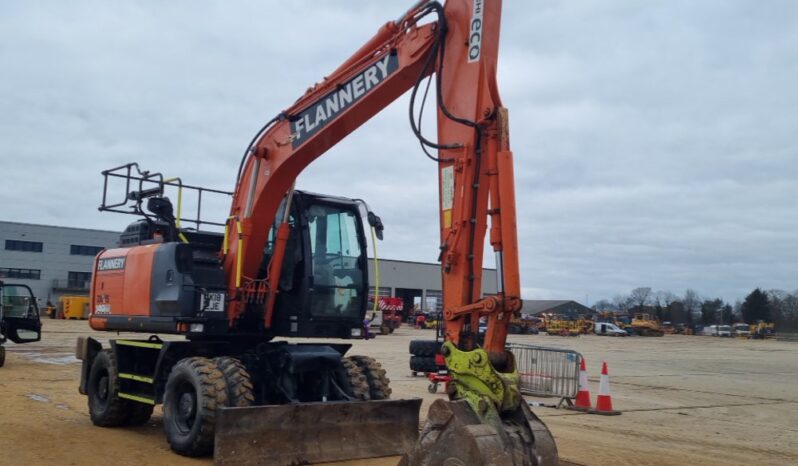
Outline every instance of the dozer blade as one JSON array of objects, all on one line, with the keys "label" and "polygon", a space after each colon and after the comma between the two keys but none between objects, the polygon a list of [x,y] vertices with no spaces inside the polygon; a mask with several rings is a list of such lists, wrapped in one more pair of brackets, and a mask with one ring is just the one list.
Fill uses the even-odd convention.
[{"label": "dozer blade", "polygon": [[419,429],[419,412],[422,399],[343,402],[306,403],[238,408],[225,408],[220,411],[216,422],[214,460],[215,465],[248,465],[288,466],[377,457],[400,455],[410,450],[417,441]]},{"label": "dozer blade", "polygon": [[426,424],[416,445],[402,460],[398,466],[467,466],[480,465],[503,466],[558,466],[558,454],[552,435],[543,422],[523,403],[515,413],[503,419],[499,425],[482,423],[479,418],[465,401],[447,401],[440,399],[431,404]]}]

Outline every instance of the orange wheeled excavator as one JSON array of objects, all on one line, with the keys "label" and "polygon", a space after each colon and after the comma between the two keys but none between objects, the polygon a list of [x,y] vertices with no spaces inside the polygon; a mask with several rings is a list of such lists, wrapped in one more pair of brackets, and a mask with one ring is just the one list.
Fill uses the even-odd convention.
[{"label": "orange wheeled excavator", "polygon": [[[163,425],[172,450],[191,457],[213,453],[217,464],[296,464],[402,454],[404,465],[557,465],[557,450],[549,430],[529,409],[520,394],[514,356],[504,348],[509,322],[521,309],[512,154],[509,145],[508,114],[500,100],[496,79],[501,0],[449,0],[444,4],[424,0],[384,26],[348,60],[259,130],[243,154],[236,181],[224,235],[181,227],[181,217],[164,193],[167,186],[189,187],[129,164],[103,173],[107,176],[125,178],[125,199],[117,204],[104,201],[101,210],[131,212],[144,217],[125,229],[118,248],[105,250],[96,257],[92,281],[90,326],[95,330],[150,333],[146,339],[114,339],[106,350],[93,337],[78,340],[77,355],[83,362],[79,390],[88,397],[91,420],[100,427],[146,423],[156,404],[163,403]],[[382,223],[361,201],[298,191],[294,180],[311,162],[407,91],[411,91],[410,125],[425,154],[436,164],[439,174],[440,254],[446,339],[441,350],[452,378],[447,399],[432,404],[422,431],[418,433],[419,400],[390,400],[389,382],[378,362],[367,356],[347,356],[349,345],[333,343],[297,344],[272,340],[279,337],[359,338],[368,297],[365,223],[381,233]],[[488,231],[499,272],[498,295],[482,298],[481,289],[484,238]],[[438,132],[434,142],[422,134],[420,120],[433,81]],[[488,319],[484,342],[477,337],[481,317]],[[184,335],[185,339],[160,338],[156,334]]]}]

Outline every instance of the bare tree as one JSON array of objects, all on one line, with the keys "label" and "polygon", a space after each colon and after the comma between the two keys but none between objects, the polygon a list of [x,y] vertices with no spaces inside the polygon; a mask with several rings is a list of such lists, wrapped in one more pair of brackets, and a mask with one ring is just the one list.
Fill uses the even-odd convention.
[{"label": "bare tree", "polygon": [[694,290],[690,289],[686,289],[682,303],[683,303],[685,312],[688,314],[687,321],[692,322],[693,318],[696,314],[700,312],[702,300],[698,293]]},{"label": "bare tree", "polygon": [[595,310],[601,312],[608,311],[616,309],[611,302],[606,299],[602,299],[594,303],[593,308]]},{"label": "bare tree", "polygon": [[650,287],[639,287],[632,290],[629,299],[631,303],[632,307],[638,308],[642,311],[645,306],[651,303],[652,291]]},{"label": "bare tree", "polygon": [[629,310],[630,304],[630,297],[622,295],[617,295],[613,298],[612,303],[618,310],[625,311]]},{"label": "bare tree", "polygon": [[670,307],[670,304],[679,299],[675,294],[669,291],[664,290],[660,290],[655,293],[655,297],[656,303],[660,305],[664,308]]}]

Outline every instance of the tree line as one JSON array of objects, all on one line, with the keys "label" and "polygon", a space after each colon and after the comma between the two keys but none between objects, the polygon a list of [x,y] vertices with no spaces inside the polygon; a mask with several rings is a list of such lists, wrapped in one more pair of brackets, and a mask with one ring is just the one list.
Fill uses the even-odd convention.
[{"label": "tree line", "polygon": [[653,312],[660,321],[669,321],[675,324],[697,325],[730,324],[740,322],[751,324],[759,321],[772,322],[781,330],[798,330],[798,290],[791,292],[775,289],[767,291],[757,288],[747,295],[743,301],[738,300],[733,304],[724,302],[721,298],[710,298],[701,296],[697,291],[688,288],[681,296],[669,291],[654,291],[649,287],[637,287],[627,294],[618,295],[611,299],[601,299],[591,307],[598,312],[612,311],[641,312]]}]

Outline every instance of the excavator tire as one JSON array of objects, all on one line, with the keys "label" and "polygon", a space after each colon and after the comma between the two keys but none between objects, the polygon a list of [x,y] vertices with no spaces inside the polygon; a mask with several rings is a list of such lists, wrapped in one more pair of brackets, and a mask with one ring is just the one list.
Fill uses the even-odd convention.
[{"label": "excavator tire", "polygon": [[342,389],[349,395],[357,400],[365,401],[370,400],[370,388],[367,377],[363,372],[359,365],[350,357],[346,357],[341,360],[342,362],[339,373],[344,382]]},{"label": "excavator tire", "polygon": [[503,415],[499,425],[483,423],[464,400],[450,401],[439,399],[431,405],[425,425],[415,446],[402,459],[398,466],[479,465],[504,466],[558,466],[558,454],[552,435],[543,423],[531,412],[526,404],[522,403],[517,410],[509,415]]},{"label": "excavator tire", "polygon": [[119,387],[118,371],[114,353],[112,349],[104,349],[97,354],[92,363],[88,379],[88,404],[90,417],[94,425],[104,427],[115,427],[125,424],[128,419],[130,406],[133,402],[118,397]]},{"label": "excavator tire", "polygon": [[437,372],[438,368],[434,357],[411,356],[410,361],[410,368],[412,372],[421,373],[426,373]]},{"label": "excavator tire", "polygon": [[213,361],[223,374],[227,388],[227,407],[247,407],[253,405],[255,400],[254,395],[254,391],[250,375],[239,359],[227,356],[214,358]]},{"label": "excavator tire", "polygon": [[5,360],[6,354],[5,347],[1,346],[0,347],[0,367],[3,367]]},{"label": "excavator tire", "polygon": [[366,377],[369,387],[370,400],[382,400],[389,399],[392,391],[389,385],[391,380],[386,376],[386,372],[382,365],[373,358],[368,356],[351,356],[350,358],[361,370]]},{"label": "excavator tire", "polygon": [[128,414],[124,424],[130,426],[140,426],[146,424],[150,419],[154,409],[154,405],[135,402],[130,402],[127,411]]},{"label": "excavator tire", "polygon": [[214,442],[214,433],[217,411],[228,404],[227,389],[224,374],[214,360],[202,357],[189,357],[181,360],[173,367],[166,383],[163,411],[163,424],[167,439],[173,451],[185,456],[204,456],[213,452]]},{"label": "excavator tire", "polygon": [[409,346],[409,351],[411,355],[417,356],[434,358],[436,354],[440,353],[441,349],[442,343],[434,340],[411,340]]}]

